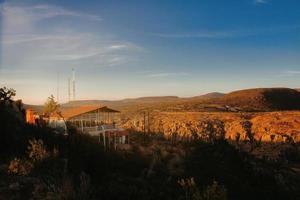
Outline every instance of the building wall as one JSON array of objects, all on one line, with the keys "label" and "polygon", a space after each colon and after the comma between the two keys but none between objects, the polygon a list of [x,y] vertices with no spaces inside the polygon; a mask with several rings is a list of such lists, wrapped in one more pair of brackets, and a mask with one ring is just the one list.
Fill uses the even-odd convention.
[{"label": "building wall", "polygon": [[32,109],[27,109],[26,112],[26,122],[30,124],[35,124],[35,120],[34,116],[33,111]]}]

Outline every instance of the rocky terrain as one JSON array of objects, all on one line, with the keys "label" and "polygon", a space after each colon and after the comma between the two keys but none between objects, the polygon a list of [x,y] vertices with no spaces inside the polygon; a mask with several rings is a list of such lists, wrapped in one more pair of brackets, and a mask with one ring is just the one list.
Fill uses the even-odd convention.
[{"label": "rocky terrain", "polygon": [[[300,142],[300,92],[294,89],[284,88],[256,88],[230,92],[229,94],[216,93],[216,92],[188,98],[182,98],[175,96],[149,97],[145,97],[115,101],[92,100],[74,101],[61,105],[61,109],[86,105],[93,105],[98,104],[116,109],[121,111],[122,123],[122,127],[139,131],[144,131],[144,112],[148,116],[149,112],[149,120],[146,121],[146,126],[145,130],[155,133],[161,133],[168,137],[174,136],[187,139],[198,138],[204,139],[209,137],[213,134],[224,137],[228,140],[237,142],[244,141],[254,143],[258,145],[264,143],[266,147],[270,144],[293,143]],[[253,147],[249,147],[252,151]],[[281,152],[276,150],[277,153]]]},{"label": "rocky terrain", "polygon": [[[276,102],[283,102],[273,98],[267,99],[264,90],[244,91],[218,97],[199,99],[182,99],[175,97],[151,97],[128,100],[109,106],[122,111],[122,126],[130,131],[130,144],[126,144],[128,148],[119,148],[115,151],[105,150],[95,137],[80,133],[74,127],[70,127],[68,136],[59,133],[55,130],[48,127],[31,125],[17,117],[24,111],[11,100],[0,104],[0,116],[2,141],[0,139],[0,199],[146,199],[192,199],[185,196],[197,194],[197,199],[203,199],[207,193],[214,199],[242,199],[298,199],[299,195],[300,171],[299,163],[300,159],[300,137],[300,112],[294,107],[290,107],[294,111],[281,111]],[[251,105],[253,109],[262,104],[266,109],[277,110],[270,112],[247,112],[243,110],[246,104]],[[243,98],[245,92],[256,95]],[[295,101],[290,97],[285,103]],[[292,89],[291,94],[298,95]],[[223,100],[232,99],[227,102]],[[63,104],[62,109],[67,106]]]},{"label": "rocky terrain", "polygon": [[[255,140],[266,142],[283,142],[291,140],[295,142],[300,142],[300,112],[294,111],[284,111],[282,112],[247,113],[239,113],[217,112],[212,113],[208,112],[154,112],[150,114],[150,128],[151,132],[163,133],[168,136],[173,133],[176,133],[181,136],[186,137],[192,137],[196,134],[201,134],[208,131],[207,127],[211,125],[213,129],[218,132],[224,132],[224,136],[226,139],[235,140],[238,136],[240,140],[245,140],[249,139],[247,135],[247,128],[243,125],[245,122],[249,123],[249,128],[254,137]],[[141,131],[143,130],[144,122],[143,115],[138,115],[130,121],[130,119],[124,123],[124,127],[135,129]]]},{"label": "rocky terrain", "polygon": [[[171,138],[175,136],[180,139],[204,138],[208,138],[212,135],[218,137],[223,137],[228,140],[237,143],[249,144],[254,143],[258,146],[270,146],[275,147],[287,144],[296,143],[300,142],[300,112],[296,111],[284,111],[280,112],[247,113],[219,112],[153,112],[149,114],[149,123],[146,117],[146,131],[164,134],[166,137]],[[135,117],[124,122],[123,126],[126,128],[144,132],[144,118],[143,114],[140,114],[135,116]],[[275,155],[279,154],[281,149],[269,150]],[[264,150],[264,155],[269,152]]]}]

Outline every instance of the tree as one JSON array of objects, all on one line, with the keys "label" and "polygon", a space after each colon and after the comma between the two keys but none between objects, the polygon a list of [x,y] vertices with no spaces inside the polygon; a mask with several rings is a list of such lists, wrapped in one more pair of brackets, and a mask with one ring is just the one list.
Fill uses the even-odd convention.
[{"label": "tree", "polygon": [[0,100],[3,101],[12,101],[12,98],[16,95],[16,91],[15,90],[11,88],[9,89],[5,87],[1,88],[0,89]]},{"label": "tree", "polygon": [[48,116],[54,113],[58,113],[59,112],[59,108],[60,106],[55,100],[54,96],[52,95],[49,97],[48,98],[44,106],[44,111],[47,116]]}]

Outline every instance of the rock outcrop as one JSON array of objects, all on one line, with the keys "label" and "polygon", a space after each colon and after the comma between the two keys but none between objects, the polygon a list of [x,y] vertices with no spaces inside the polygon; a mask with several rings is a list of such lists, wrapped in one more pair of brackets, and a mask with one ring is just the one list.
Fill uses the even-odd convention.
[{"label": "rock outcrop", "polygon": [[[235,113],[221,112],[217,113],[199,112],[156,112],[150,113],[149,124],[146,129],[154,133],[162,133],[168,137],[175,134],[183,138],[207,138],[211,136],[224,137],[229,140],[248,141],[254,140],[254,141],[279,143],[284,142],[300,142],[300,112],[294,111],[286,111],[284,112],[249,113]],[[143,116],[136,115],[135,117],[124,122],[123,127],[131,129],[138,131],[144,131],[144,121]]]},{"label": "rock outcrop", "polygon": [[[149,127],[146,119],[146,130],[150,130],[151,133],[159,133],[172,140],[182,140],[189,141],[195,139],[200,139],[208,141],[212,141],[216,138],[224,138],[241,150],[250,153],[256,157],[277,160],[287,150],[294,146],[290,144],[300,143],[300,112],[296,111],[285,111],[283,112],[246,113],[212,112],[156,112],[150,113],[149,122]],[[124,121],[123,127],[126,128],[142,132],[144,131],[144,120],[143,116],[136,115],[135,117]]]}]

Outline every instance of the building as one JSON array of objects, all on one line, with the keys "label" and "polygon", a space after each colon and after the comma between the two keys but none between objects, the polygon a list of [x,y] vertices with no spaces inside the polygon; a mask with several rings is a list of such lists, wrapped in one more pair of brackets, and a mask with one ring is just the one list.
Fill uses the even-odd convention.
[{"label": "building", "polygon": [[79,107],[75,107],[62,110],[61,115],[64,119],[64,120],[69,122],[77,127],[82,129],[99,125],[108,124],[116,124],[120,122],[120,112],[116,110],[111,109],[105,106],[81,106]]},{"label": "building", "polygon": [[27,108],[25,111],[25,115],[26,123],[34,125],[34,124],[37,125],[39,121],[39,116],[41,115],[37,114],[37,112],[30,108]]},{"label": "building", "polygon": [[66,131],[66,123],[69,123],[74,126],[80,131],[85,134],[88,134],[92,136],[99,136],[99,142],[103,142],[104,146],[109,148],[113,145],[116,149],[118,144],[124,144],[129,142],[128,132],[123,129],[118,127],[120,123],[120,112],[116,110],[109,108],[105,106],[96,106],[83,106],[67,108],[64,109],[60,112],[54,114],[49,117],[49,125],[54,128],[64,128]]},{"label": "building", "polygon": [[30,124],[35,124],[35,120],[33,110],[29,108],[30,109],[26,109],[26,122]]}]

